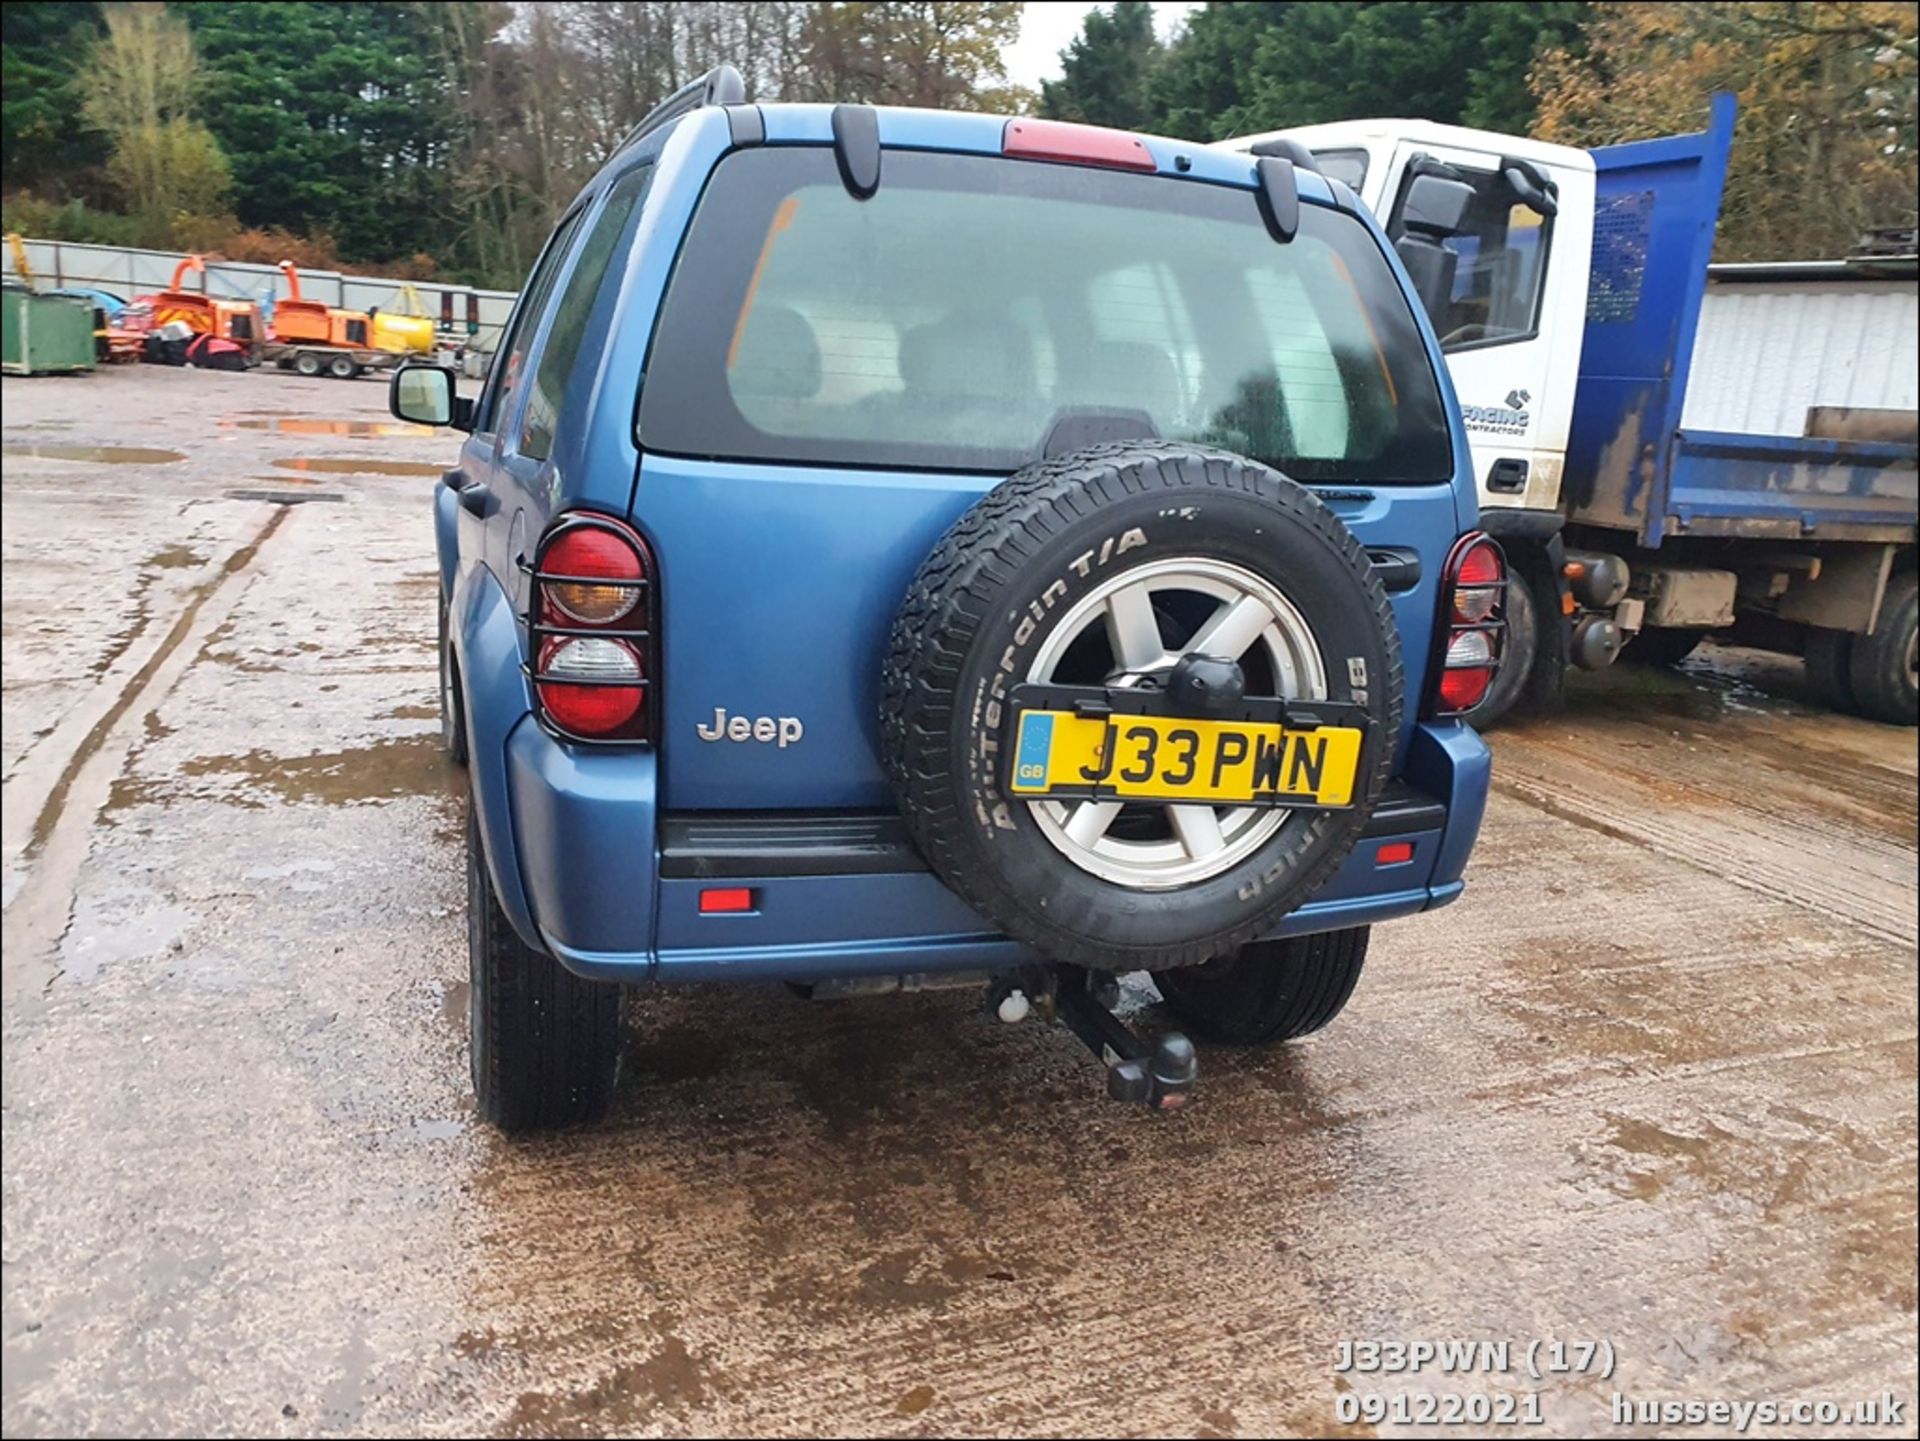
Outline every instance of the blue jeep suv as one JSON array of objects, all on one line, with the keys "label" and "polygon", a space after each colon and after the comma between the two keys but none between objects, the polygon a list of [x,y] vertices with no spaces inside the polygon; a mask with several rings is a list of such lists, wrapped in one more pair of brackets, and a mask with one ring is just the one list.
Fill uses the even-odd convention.
[{"label": "blue jeep suv", "polygon": [[1454,899],[1488,793],[1488,752],[1457,716],[1480,699],[1500,662],[1504,560],[1477,523],[1468,448],[1436,342],[1401,266],[1364,208],[1298,151],[1253,156],[1061,122],[873,107],[747,103],[737,72],[722,66],[648,115],[563,216],[525,284],[478,398],[458,398],[450,370],[414,365],[393,377],[395,413],[469,432],[436,500],[446,745],[470,766],[471,1057],[481,1112],[509,1132],[587,1120],[606,1108],[620,1067],[622,983],[786,980],[819,996],[977,982],[1006,1019],[1058,1017],[1102,1055],[1113,1095],[1169,1107],[1188,1094],[1196,1061],[1182,1034],[1145,1042],[1110,1012],[1116,974],[1149,970],[1174,1020],[1203,1038],[1257,1044],[1317,1030],[1350,996],[1373,925]]}]

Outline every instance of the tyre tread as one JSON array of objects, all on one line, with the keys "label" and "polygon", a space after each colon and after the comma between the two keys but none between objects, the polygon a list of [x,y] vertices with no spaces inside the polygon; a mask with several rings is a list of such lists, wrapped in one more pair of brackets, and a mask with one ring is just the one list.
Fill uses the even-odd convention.
[{"label": "tyre tread", "polygon": [[[1102,501],[1200,485],[1261,499],[1322,539],[1362,578],[1372,623],[1383,637],[1388,673],[1380,680],[1389,699],[1383,743],[1374,747],[1372,773],[1358,787],[1367,811],[1388,779],[1404,701],[1404,670],[1391,603],[1358,539],[1333,510],[1310,491],[1293,483],[1271,484],[1275,472],[1242,456],[1204,446],[1120,441],[1086,448],[1028,467],[989,492],[950,529],[923,563],[896,614],[883,668],[881,727],[883,760],[911,836],[934,870],[973,908],[1011,931],[1018,925],[1016,903],[964,854],[948,744],[955,694],[971,639],[993,604],[988,588],[1005,584],[1021,565],[1069,524],[1091,515]],[[1274,916],[1254,907],[1242,924],[1219,936],[1182,945],[1129,948],[1052,934],[1046,948],[1052,960],[1110,970],[1197,965],[1231,952],[1272,926]],[[1346,859],[1341,847],[1324,847],[1296,889],[1312,895]],[[1198,456],[1203,465],[1173,467]]]}]

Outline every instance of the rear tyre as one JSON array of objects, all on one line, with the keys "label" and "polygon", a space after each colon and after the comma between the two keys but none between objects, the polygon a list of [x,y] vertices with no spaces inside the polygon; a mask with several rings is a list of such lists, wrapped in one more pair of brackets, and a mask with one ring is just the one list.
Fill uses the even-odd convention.
[{"label": "rear tyre", "polygon": [[[894,623],[883,680],[882,754],[909,832],[933,871],[988,921],[1053,961],[1116,972],[1200,964],[1257,939],[1321,887],[1353,848],[1391,769],[1404,689],[1397,630],[1382,584],[1352,531],[1312,492],[1247,458],[1197,446],[1128,442],[1077,451],[1017,472],[965,513],[922,565]],[[1010,693],[1021,684],[1164,687],[1181,659],[1202,655],[1242,665],[1248,695],[1351,704],[1372,735],[1354,773],[1348,809],[1042,800],[1003,794]],[[1190,735],[1184,760],[1191,779],[1198,745]],[[1183,759],[1169,748],[1167,770]]]},{"label": "rear tyre", "polygon": [[321,373],[322,365],[319,357],[307,352],[302,352],[293,358],[292,367],[298,375],[309,377],[315,377]]},{"label": "rear tyre", "polygon": [[335,356],[328,361],[327,368],[329,374],[335,379],[352,379],[359,373],[359,367],[349,356]]},{"label": "rear tyre", "polygon": [[1920,705],[1920,678],[1916,674],[1916,663],[1920,658],[1917,625],[1920,620],[1920,576],[1910,572],[1890,578],[1876,627],[1869,635],[1853,637],[1849,674],[1853,694],[1861,714],[1884,723],[1915,726]]},{"label": "rear tyre", "polygon": [[469,754],[463,700],[457,662],[451,643],[448,604],[443,593],[438,610],[438,640],[441,736],[444,752],[456,765],[467,765]]},{"label": "rear tyre", "polygon": [[1851,665],[1854,636],[1847,632],[1816,627],[1808,629],[1804,646],[1805,665],[1808,687],[1813,696],[1833,710],[1845,714],[1859,714],[1859,706],[1854,695],[1851,677]]},{"label": "rear tyre", "polygon": [[1625,651],[1626,659],[1649,665],[1668,667],[1675,666],[1690,656],[1705,639],[1709,632],[1705,630],[1664,627],[1649,627],[1640,631]]},{"label": "rear tyre", "polygon": [[1361,927],[1309,936],[1248,944],[1234,955],[1193,967],[1152,973],[1167,1007],[1185,1026],[1204,1039],[1240,1045],[1260,1045],[1301,1037],[1323,1028],[1344,1008],[1363,969],[1371,928]]},{"label": "rear tyre", "polygon": [[604,1115],[615,1090],[621,1057],[621,989],[616,985],[586,981],[570,973],[554,959],[523,944],[500,909],[488,873],[477,822],[470,803],[467,843],[470,957],[469,1025],[472,1080],[480,1114],[505,1133],[527,1133],[595,1120]]}]

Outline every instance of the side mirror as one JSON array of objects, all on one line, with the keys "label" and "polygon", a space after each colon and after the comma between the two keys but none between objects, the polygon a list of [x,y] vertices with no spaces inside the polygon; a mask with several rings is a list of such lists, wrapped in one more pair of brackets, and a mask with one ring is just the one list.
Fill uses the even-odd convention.
[{"label": "side mirror", "polygon": [[1502,159],[1502,178],[1518,200],[1543,218],[1550,218],[1557,214],[1557,185],[1537,167],[1528,162],[1510,159]]},{"label": "side mirror", "polygon": [[409,364],[396,369],[390,383],[389,401],[391,413],[400,419],[420,424],[472,430],[472,401],[457,396],[454,371],[430,364]]},{"label": "side mirror", "polygon": [[1463,229],[1469,209],[1475,197],[1473,187],[1468,183],[1434,174],[1418,174],[1411,181],[1400,209],[1398,218],[1401,229],[1441,237],[1458,234]]}]

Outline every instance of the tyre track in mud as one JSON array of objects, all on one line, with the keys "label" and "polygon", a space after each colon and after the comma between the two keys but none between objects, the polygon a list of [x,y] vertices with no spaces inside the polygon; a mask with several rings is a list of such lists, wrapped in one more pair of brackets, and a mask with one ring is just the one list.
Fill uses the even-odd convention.
[{"label": "tyre track in mud", "polygon": [[1916,855],[1911,735],[1889,727],[1862,746],[1858,729],[1819,715],[1803,718],[1808,726],[1837,729],[1826,745],[1782,747],[1773,734],[1778,716],[1729,713],[1714,718],[1715,736],[1706,744],[1693,727],[1633,713],[1562,717],[1493,734],[1495,792],[1584,829],[1655,852],[1751,891],[1798,906],[1908,948],[1920,937],[1910,889]]},{"label": "tyre track in mud", "polygon": [[32,797],[10,796],[10,819],[29,811],[35,816],[16,864],[25,872],[4,915],[4,963],[0,965],[0,992],[8,1005],[20,1004],[58,975],[50,957],[70,919],[77,880],[91,843],[94,822],[136,739],[137,726],[191,665],[199,645],[225,617],[242,586],[233,585],[284,522],[290,507],[275,506],[264,522],[197,587],[164,638],[76,746],[36,807]]}]

